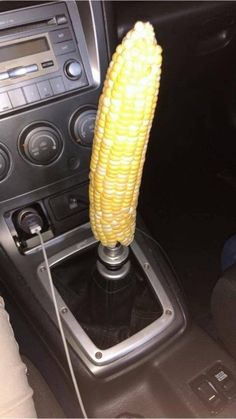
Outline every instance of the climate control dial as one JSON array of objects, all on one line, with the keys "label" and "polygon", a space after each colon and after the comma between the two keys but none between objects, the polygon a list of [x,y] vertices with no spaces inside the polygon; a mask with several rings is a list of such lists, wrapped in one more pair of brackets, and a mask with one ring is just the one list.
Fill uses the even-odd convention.
[{"label": "climate control dial", "polygon": [[96,116],[97,112],[96,109],[90,108],[84,108],[75,113],[75,114],[72,119],[71,124],[71,131],[72,135],[77,143],[86,146],[92,146],[93,139],[94,135],[94,131]]},{"label": "climate control dial", "polygon": [[51,163],[57,159],[61,152],[63,144],[59,131],[54,127],[49,124],[45,123],[31,125],[25,130],[21,136],[20,143],[20,147],[21,151],[26,158],[31,162],[37,165],[47,165]]},{"label": "climate control dial", "polygon": [[4,180],[7,176],[10,169],[10,157],[8,152],[4,146],[0,145],[0,181]]}]

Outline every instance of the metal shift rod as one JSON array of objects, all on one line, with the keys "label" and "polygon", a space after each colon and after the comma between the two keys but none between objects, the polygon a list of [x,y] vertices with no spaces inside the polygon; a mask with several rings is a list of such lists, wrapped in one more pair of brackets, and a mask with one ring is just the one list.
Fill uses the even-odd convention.
[{"label": "metal shift rod", "polygon": [[121,245],[120,244],[113,248],[104,246],[101,243],[98,248],[98,252],[97,269],[100,274],[105,278],[109,280],[118,280],[124,278],[129,273],[130,269],[130,261],[128,260],[129,252],[129,248]]}]

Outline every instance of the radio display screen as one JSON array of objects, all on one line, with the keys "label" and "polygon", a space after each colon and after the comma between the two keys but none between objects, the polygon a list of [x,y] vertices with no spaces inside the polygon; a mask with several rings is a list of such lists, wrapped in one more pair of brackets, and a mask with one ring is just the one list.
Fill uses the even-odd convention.
[{"label": "radio display screen", "polygon": [[40,38],[32,39],[30,40],[14,44],[7,45],[3,47],[0,47],[0,62],[9,61],[14,59],[18,59],[23,57],[47,51],[50,49],[46,37],[42,37]]}]

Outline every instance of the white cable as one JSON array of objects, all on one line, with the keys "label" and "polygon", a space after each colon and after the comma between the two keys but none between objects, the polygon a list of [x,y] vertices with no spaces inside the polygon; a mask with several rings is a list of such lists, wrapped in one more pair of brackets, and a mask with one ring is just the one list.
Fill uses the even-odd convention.
[{"label": "white cable", "polygon": [[53,302],[55,310],[59,328],[64,348],[69,369],[77,398],[84,418],[86,419],[88,418],[82,399],[78,386],[74,371],[71,360],[65,335],[62,324],[58,306],[57,303],[52,277],[44,244],[42,236],[40,232],[41,228],[34,227],[34,229],[32,228],[31,230],[32,234],[36,233],[39,237],[41,245],[44,258],[45,264],[46,269],[50,286]]}]

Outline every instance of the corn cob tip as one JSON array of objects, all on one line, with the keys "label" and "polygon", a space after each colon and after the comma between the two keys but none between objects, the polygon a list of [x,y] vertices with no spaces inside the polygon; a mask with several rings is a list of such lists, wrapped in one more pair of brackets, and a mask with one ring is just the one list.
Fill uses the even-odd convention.
[{"label": "corn cob tip", "polygon": [[152,41],[156,42],[155,36],[154,29],[150,22],[147,22],[137,21],[132,30],[128,32],[127,36],[130,37],[134,38],[132,39],[145,37],[145,39],[154,40]]},{"label": "corn cob tip", "polygon": [[[151,44],[156,45],[159,53],[162,51],[162,48],[157,44],[157,40],[156,40],[154,28],[150,22],[146,22],[138,21],[134,26],[126,35],[122,40],[122,44],[125,44],[127,48],[131,47],[133,48],[135,42],[141,40],[150,45]],[[131,41],[132,39],[132,43],[127,41]]]}]

